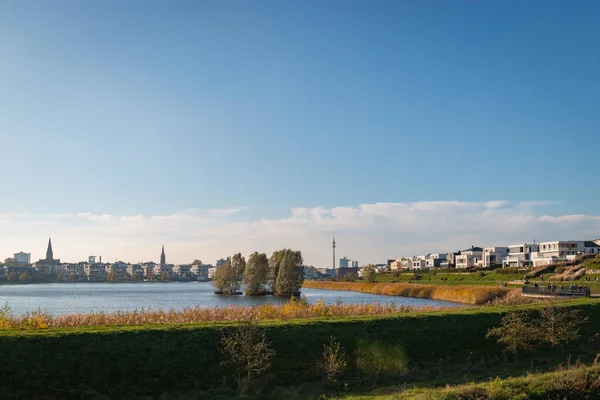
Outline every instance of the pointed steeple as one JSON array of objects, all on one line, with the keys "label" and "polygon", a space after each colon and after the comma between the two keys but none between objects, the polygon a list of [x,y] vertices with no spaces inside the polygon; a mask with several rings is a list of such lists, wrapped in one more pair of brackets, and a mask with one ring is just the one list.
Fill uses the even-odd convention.
[{"label": "pointed steeple", "polygon": [[161,255],[160,264],[161,266],[165,266],[166,264],[166,258],[164,248],[164,244],[162,247],[162,251]]},{"label": "pointed steeple", "polygon": [[49,240],[46,255],[46,260],[53,260],[53,253],[51,241],[51,238],[49,238]]}]

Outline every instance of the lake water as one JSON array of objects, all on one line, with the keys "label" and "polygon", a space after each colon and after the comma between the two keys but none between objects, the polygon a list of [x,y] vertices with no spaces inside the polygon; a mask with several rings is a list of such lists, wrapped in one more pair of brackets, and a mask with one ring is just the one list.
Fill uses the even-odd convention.
[{"label": "lake water", "polygon": [[[103,283],[66,283],[15,285],[0,285],[0,307],[8,303],[13,314],[18,315],[38,309],[55,315],[75,313],[127,311],[144,308],[161,309],[178,309],[197,306],[206,307],[250,306],[271,303],[285,303],[285,299],[269,296],[262,297],[224,296],[215,295],[211,282],[189,282],[185,283],[121,283],[117,284]],[[461,304],[433,300],[393,296],[374,295],[355,292],[311,289],[305,288],[302,292],[312,304],[322,298],[325,303],[335,303],[339,301],[346,304],[367,303],[377,302],[418,307],[431,306],[442,306],[457,307]]]}]

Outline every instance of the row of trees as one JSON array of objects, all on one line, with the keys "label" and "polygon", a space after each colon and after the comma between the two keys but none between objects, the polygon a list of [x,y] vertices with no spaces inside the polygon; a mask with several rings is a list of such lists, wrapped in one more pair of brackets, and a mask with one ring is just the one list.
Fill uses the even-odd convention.
[{"label": "row of trees", "polygon": [[274,252],[269,259],[265,253],[254,252],[247,260],[239,253],[227,258],[226,262],[218,268],[213,279],[213,284],[218,291],[223,294],[239,294],[242,287],[245,294],[250,296],[272,294],[279,296],[298,296],[304,280],[303,260],[301,252],[288,249],[284,249]]}]

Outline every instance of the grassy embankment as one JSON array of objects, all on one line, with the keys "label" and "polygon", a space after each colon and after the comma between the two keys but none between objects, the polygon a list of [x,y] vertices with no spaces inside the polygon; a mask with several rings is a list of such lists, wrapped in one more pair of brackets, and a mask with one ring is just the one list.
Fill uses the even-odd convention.
[{"label": "grassy embankment", "polygon": [[[490,376],[516,376],[532,369],[552,370],[570,354],[590,363],[600,348],[595,336],[600,330],[600,301],[593,299],[580,299],[560,303],[578,309],[591,319],[581,330],[582,339],[570,348],[555,348],[550,351],[542,350],[521,358],[503,356],[501,345],[485,337],[487,330],[499,324],[508,307],[492,307],[408,313],[395,315],[261,322],[276,353],[266,383],[269,391],[257,398],[274,398],[281,389],[273,389],[276,385],[289,387],[316,384],[313,395],[320,395],[322,378],[315,369],[315,362],[322,356],[323,346],[329,336],[334,336],[350,357],[346,374],[341,378],[350,391],[363,390],[367,387],[424,382],[435,385],[485,379]],[[147,396],[170,398],[213,398],[231,385],[230,374],[220,365],[219,340],[223,331],[232,328],[237,323],[219,323],[92,327],[0,331],[0,375],[7,377],[0,387],[0,399],[58,398],[92,398],[95,394],[107,398],[140,398]],[[534,312],[540,304],[530,304],[517,307]],[[304,393],[299,398],[312,397]]]},{"label": "grassy embankment", "polygon": [[466,399],[489,400],[518,400],[527,399],[531,400],[562,399],[600,399],[600,366],[595,363],[590,367],[586,367],[584,364],[576,363],[572,365],[560,366],[556,371],[545,373],[530,373],[524,376],[505,379],[496,378],[483,383],[471,383],[434,389],[428,388],[415,388],[404,390],[385,390],[385,394],[339,396],[335,397],[346,400],[401,400],[405,399],[418,400],[447,400]]},{"label": "grassy embankment", "polygon": [[503,297],[513,289],[497,286],[443,286],[430,284],[386,283],[344,282],[320,281],[305,281],[303,287],[316,289],[337,290],[355,291],[372,294],[411,297],[458,302],[462,303],[480,305]]}]

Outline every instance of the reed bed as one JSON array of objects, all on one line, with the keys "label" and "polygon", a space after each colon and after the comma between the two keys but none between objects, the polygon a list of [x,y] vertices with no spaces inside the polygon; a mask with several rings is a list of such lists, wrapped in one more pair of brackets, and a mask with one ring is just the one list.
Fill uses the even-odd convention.
[{"label": "reed bed", "polygon": [[110,313],[98,312],[63,315],[54,316],[39,310],[22,315],[12,315],[9,308],[0,309],[0,329],[34,329],[95,326],[141,325],[235,321],[250,320],[280,320],[385,315],[406,313],[414,311],[438,311],[448,307],[421,307],[417,309],[410,306],[377,303],[363,304],[326,304],[321,300],[313,304],[292,298],[288,303],[277,305],[269,304],[247,307],[222,307],[206,308],[202,307],[184,308],[180,310],[161,310],[145,309],[130,311],[119,311]]},{"label": "reed bed", "polygon": [[320,289],[355,291],[372,294],[424,298],[447,301],[457,302],[476,305],[481,305],[505,296],[514,289],[505,287],[485,286],[470,286],[466,285],[454,286],[421,284],[389,283],[334,282],[330,281],[305,281],[303,287],[307,288]]}]

